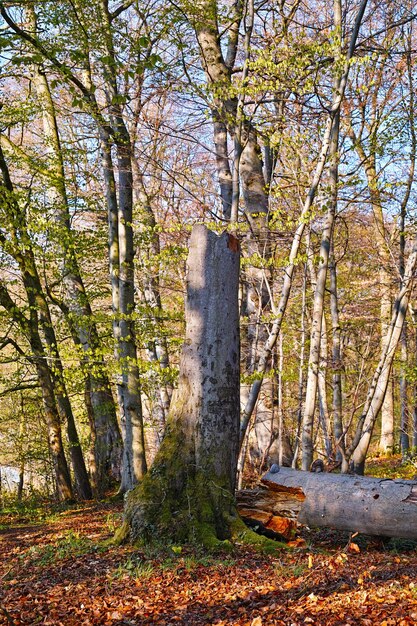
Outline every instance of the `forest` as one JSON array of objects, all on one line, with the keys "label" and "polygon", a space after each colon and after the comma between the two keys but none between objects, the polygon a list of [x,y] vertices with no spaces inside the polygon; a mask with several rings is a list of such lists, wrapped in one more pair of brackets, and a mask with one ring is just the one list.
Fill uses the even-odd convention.
[{"label": "forest", "polygon": [[[412,0],[88,0],[0,0],[0,541],[7,551],[0,568],[0,624],[174,624],[377,624],[406,626],[417,623],[417,558],[408,544],[392,558],[390,537],[417,540],[417,231],[415,204],[417,195],[417,9]],[[275,503],[285,493],[282,518]]]},{"label": "forest", "polygon": [[417,13],[414,2],[362,0],[89,0],[0,2],[0,512],[9,498],[43,500],[62,506],[124,496],[124,519],[113,528],[118,546],[158,540],[218,547],[243,538],[249,545],[262,540],[243,523],[234,495],[252,489],[269,468],[326,474],[326,481],[364,475],[379,458],[395,459],[399,477],[413,479],[417,469],[417,314],[416,133]]}]

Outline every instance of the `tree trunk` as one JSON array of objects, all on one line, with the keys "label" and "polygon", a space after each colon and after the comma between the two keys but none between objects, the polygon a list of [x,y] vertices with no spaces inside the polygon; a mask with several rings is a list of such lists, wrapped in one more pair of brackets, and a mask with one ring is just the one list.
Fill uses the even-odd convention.
[{"label": "tree trunk", "polygon": [[350,60],[354,53],[361,24],[369,0],[362,0],[358,10],[350,39],[349,46],[342,75],[339,82],[339,89],[333,91],[332,103],[323,133],[322,144],[308,193],[307,193],[294,235],[289,256],[289,261],[284,271],[284,276],[279,303],[273,308],[275,318],[259,359],[256,370],[257,378],[252,384],[246,405],[242,413],[240,441],[242,445],[248,424],[257,400],[264,376],[268,366],[271,354],[279,334],[291,291],[296,262],[306,223],[308,223],[311,208],[313,204],[324,169],[333,132],[334,120],[340,110],[344,96],[350,68]]},{"label": "tree trunk", "polygon": [[[381,193],[377,169],[375,152],[366,153],[361,138],[356,136],[351,128],[349,132],[358,155],[364,165],[374,222],[373,228],[375,244],[378,255],[379,266],[380,318],[380,335],[381,355],[385,351],[389,340],[390,322],[392,313],[391,306],[391,286],[392,280],[390,272],[391,260],[386,238],[386,231]],[[394,443],[394,400],[392,383],[387,385],[381,409],[381,430],[379,446],[383,452],[392,452]]]},{"label": "tree trunk", "polygon": [[[417,448],[417,381],[415,381],[413,387],[413,405],[412,426],[411,443],[412,447]],[[417,367],[417,309],[411,306],[411,311],[413,320],[414,330],[414,348],[413,363],[414,367]]]},{"label": "tree trunk", "polygon": [[[13,255],[19,266],[28,301],[35,306],[38,314],[39,329],[43,334],[45,345],[45,355],[49,372],[54,389],[53,393],[61,423],[66,421],[68,443],[78,494],[82,499],[91,499],[92,493],[89,479],[71,405],[66,388],[63,365],[59,353],[58,346],[47,300],[41,284],[34,255],[26,225],[24,215],[20,215],[16,204],[16,215],[20,216],[21,222],[20,233],[12,232],[15,239],[15,247]],[[18,248],[25,245],[24,253]]]},{"label": "tree trunk", "polygon": [[368,393],[363,411],[359,418],[354,438],[347,452],[347,457],[353,454],[356,473],[363,474],[366,456],[370,443],[375,421],[380,411],[388,384],[395,353],[402,331],[407,311],[409,298],[413,283],[413,279],[417,263],[417,237],[413,243],[413,247],[410,253],[404,273],[400,291],[394,303],[392,318],[385,348],[374,374]]},{"label": "tree trunk", "polygon": [[109,229],[113,310],[119,318],[114,324],[115,337],[117,341],[117,354],[121,371],[121,380],[118,388],[121,416],[124,434],[122,477],[120,491],[124,492],[132,488],[144,475],[147,469],[144,438],[140,380],[138,364],[134,315],[135,303],[133,223],[133,186],[132,163],[133,151],[130,137],[123,116],[119,100],[118,79],[116,69],[112,19],[110,13],[108,0],[99,0],[105,48],[110,61],[105,68],[104,75],[113,141],[116,147],[118,170],[118,197],[116,192],[109,131],[108,125],[100,124],[100,136],[102,146],[107,199],[109,203]]},{"label": "tree trunk", "polygon": [[[321,395],[323,409],[326,397],[325,382],[319,380],[322,351],[321,344],[324,335],[323,331],[326,285],[329,264],[330,252],[337,206],[334,184],[331,188],[331,197],[323,227],[320,250],[320,258],[314,292],[311,331],[310,336],[310,350],[304,412],[302,423],[302,470],[308,470],[312,462],[313,456],[313,429],[316,404],[317,387],[321,381]],[[337,169],[340,123],[340,105],[335,112],[332,122],[329,143],[331,178],[334,178]],[[334,27],[341,37],[342,15],[340,1],[336,0],[334,4]],[[344,76],[336,75],[333,81],[333,102],[338,100]],[[328,416],[321,412],[323,431],[326,442],[327,452],[329,452],[329,440],[326,432]],[[343,44],[342,38],[336,53],[336,59],[339,60]]]},{"label": "tree trunk", "polygon": [[193,228],[190,243],[187,272],[186,336],[181,359],[179,384],[173,396],[165,435],[151,470],[142,481],[127,497],[126,520],[121,534],[135,540],[157,535],[178,540],[196,540],[208,544],[231,536],[231,519],[237,520],[233,498],[239,442],[239,313],[238,303],[239,248],[237,239],[226,233],[218,236],[201,224]]},{"label": "tree trunk", "polygon": [[[45,415],[47,426],[49,447],[54,466],[58,499],[62,501],[71,500],[73,496],[71,481],[62,443],[61,422],[57,409],[57,405],[51,369],[48,364],[48,358],[40,334],[40,322],[41,312],[44,302],[44,296],[34,260],[32,246],[26,225],[26,216],[17,203],[13,185],[1,146],[0,148],[0,168],[3,179],[0,184],[2,191],[7,192],[7,207],[9,212],[10,222],[19,224],[19,230],[13,224],[10,230],[10,253],[18,265],[22,275],[22,281],[27,295],[29,318],[22,312],[11,297],[6,286],[0,281],[0,303],[6,311],[13,312],[13,318],[18,324],[23,334],[29,342],[32,353],[30,359],[34,362],[43,399]],[[0,237],[3,246],[6,241],[6,236],[1,232]]]},{"label": "tree trunk", "polygon": [[[156,445],[155,452],[159,447],[164,431],[173,389],[171,383],[165,380],[170,365],[167,339],[162,320],[164,316],[161,293],[160,276],[160,256],[161,252],[160,235],[154,211],[153,203],[161,192],[161,185],[157,172],[153,171],[153,183],[149,183],[140,170],[137,160],[132,156],[132,169],[134,184],[135,213],[139,223],[139,242],[137,246],[137,261],[135,265],[137,272],[136,283],[138,287],[141,300],[149,312],[150,322],[154,327],[152,334],[152,339],[147,342],[146,351],[150,362],[159,365],[154,387],[148,392],[150,411],[151,434]],[[146,444],[147,460],[153,460],[152,451]],[[151,258],[151,267],[148,266]]]},{"label": "tree trunk", "polygon": [[325,473],[302,472],[295,470],[281,467],[277,473],[269,472],[262,477],[263,488],[237,493],[238,509],[243,517],[260,520],[267,528],[280,532],[286,522],[295,520],[310,527],[329,527],[339,530],[391,537],[399,537],[417,539],[417,481],[384,479]]},{"label": "tree trunk", "polygon": [[133,315],[135,306],[134,291],[134,249],[132,224],[133,218],[133,209],[131,157],[130,146],[126,145],[130,139],[120,117],[118,132],[122,137],[121,143],[117,145],[118,157],[119,181],[119,292],[120,336],[119,353],[122,371],[123,403],[123,412],[125,423],[125,437],[123,453],[123,465],[121,490],[125,491],[132,488],[144,475],[147,468],[146,463],[139,370],[137,362],[137,354],[135,324]]},{"label": "tree trunk", "polygon": [[332,325],[332,369],[333,373],[332,382],[333,398],[332,402],[333,410],[333,431],[335,443],[335,461],[341,461],[345,448],[345,442],[342,415],[342,373],[343,361],[341,343],[341,329],[339,316],[337,278],[336,265],[334,251],[334,247],[332,247],[329,266],[330,282],[330,305]]},{"label": "tree trunk", "polygon": [[[47,77],[40,67],[34,66],[33,81],[42,111],[44,136],[48,153],[48,195],[52,206],[57,235],[56,243],[64,292],[64,305],[59,304],[66,318],[75,344],[81,346],[84,354],[81,366],[85,372],[87,390],[90,396],[86,410],[92,410],[94,422],[95,462],[95,486],[100,495],[115,480],[119,480],[122,442],[109,380],[100,351],[100,339],[79,268],[73,234],[71,228],[61,143],[55,109]],[[33,7],[26,7],[26,13],[35,33],[37,29],[37,19]]]}]

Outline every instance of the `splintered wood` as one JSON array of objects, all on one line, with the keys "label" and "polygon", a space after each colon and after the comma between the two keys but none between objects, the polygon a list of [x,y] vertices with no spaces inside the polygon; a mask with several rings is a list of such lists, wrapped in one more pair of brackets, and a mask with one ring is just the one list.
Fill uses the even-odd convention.
[{"label": "splintered wood", "polygon": [[252,526],[259,524],[262,530],[266,529],[282,536],[287,539],[292,536],[297,527],[297,518],[303,501],[305,496],[301,489],[297,488],[287,487],[266,481],[265,486],[261,485],[255,489],[239,491],[237,495],[237,503],[239,513],[244,520]]},{"label": "splintered wood", "polygon": [[277,532],[285,538],[290,537],[299,524],[303,524],[312,527],[327,527],[339,530],[391,537],[417,539],[417,481],[383,479],[339,474],[303,472],[286,468],[280,468],[264,475],[259,486],[251,490],[243,490],[237,493],[238,510],[241,516],[252,526],[258,525],[261,531],[267,530]]}]

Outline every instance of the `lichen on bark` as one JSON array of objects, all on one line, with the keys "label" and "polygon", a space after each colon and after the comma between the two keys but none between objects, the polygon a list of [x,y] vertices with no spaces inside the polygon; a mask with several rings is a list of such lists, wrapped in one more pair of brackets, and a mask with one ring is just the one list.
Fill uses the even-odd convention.
[{"label": "lichen on bark", "polygon": [[230,546],[231,542],[248,543],[275,549],[277,544],[256,534],[244,525],[237,512],[234,496],[239,445],[240,399],[239,309],[238,304],[239,262],[239,242],[227,232],[219,236],[202,225],[196,225],[193,229],[189,244],[189,253],[187,262],[186,335],[181,357],[178,387],[174,392],[164,438],[150,470],[136,487],[126,495],[125,517],[123,525],[116,535],[116,541],[130,540],[133,544],[152,541],[197,543],[211,549]]}]

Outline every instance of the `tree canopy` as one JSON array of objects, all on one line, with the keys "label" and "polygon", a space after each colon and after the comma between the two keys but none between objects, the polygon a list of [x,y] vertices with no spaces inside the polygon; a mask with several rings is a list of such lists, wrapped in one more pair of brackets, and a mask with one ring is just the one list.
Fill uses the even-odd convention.
[{"label": "tree canopy", "polygon": [[[414,2],[341,1],[303,3],[298,0],[208,0],[168,2],[156,0],[32,2],[0,2],[0,396],[0,464],[18,468],[22,476],[43,476],[31,488],[45,488],[61,500],[98,496],[116,485],[124,493],[143,483],[164,440],[168,447],[175,405],[185,330],[188,240],[196,223],[236,240],[241,257],[236,299],[240,320],[240,399],[231,392],[241,425],[233,430],[233,466],[240,487],[246,476],[275,462],[307,470],[316,456],[330,466],[363,473],[369,449],[413,455],[417,446],[415,269],[417,261],[415,210],[416,125],[415,120],[416,28]],[[227,331],[230,312],[214,313],[219,334]],[[225,482],[232,493],[236,478]]]}]

